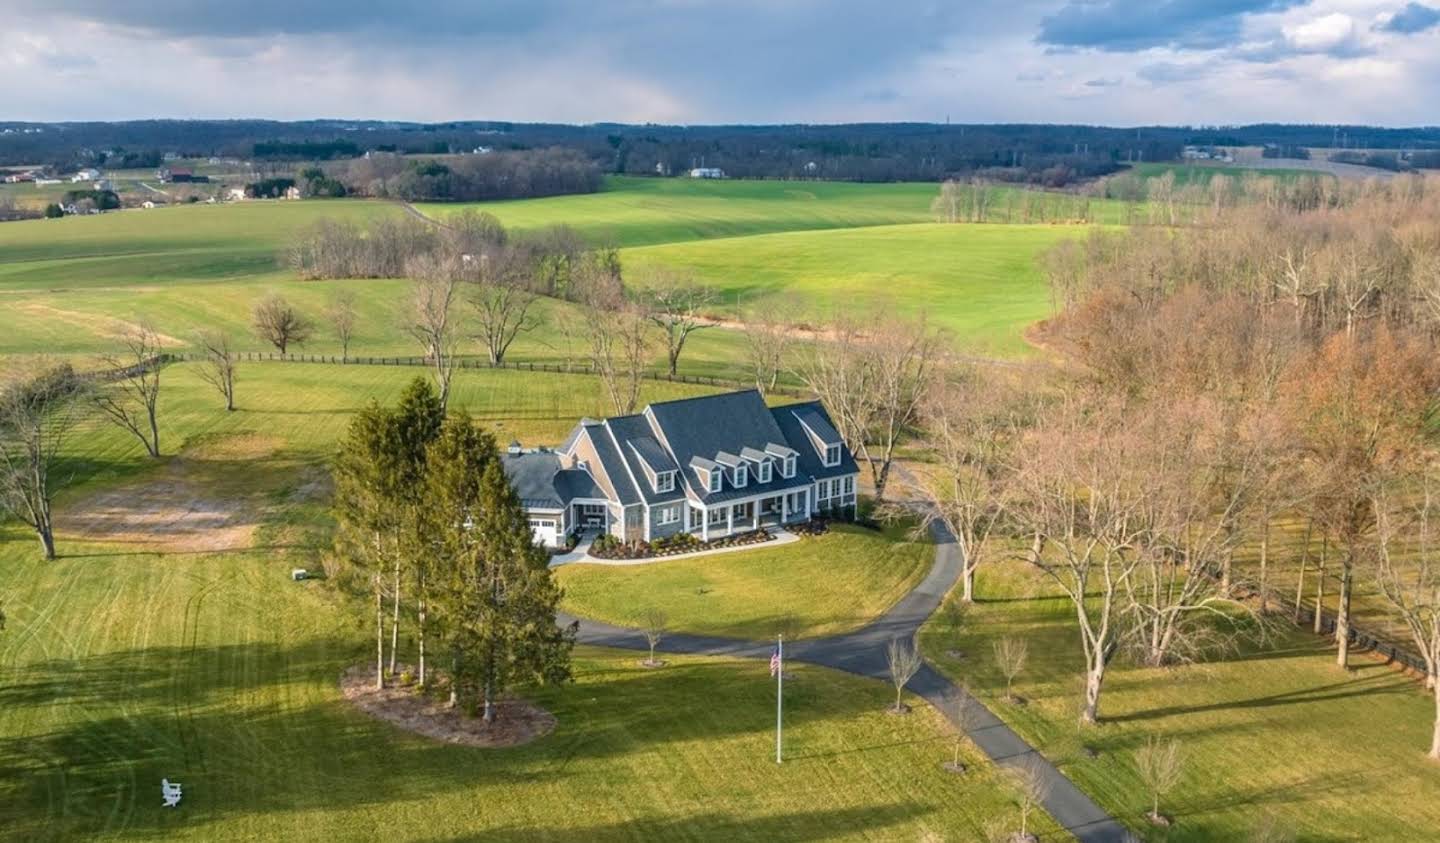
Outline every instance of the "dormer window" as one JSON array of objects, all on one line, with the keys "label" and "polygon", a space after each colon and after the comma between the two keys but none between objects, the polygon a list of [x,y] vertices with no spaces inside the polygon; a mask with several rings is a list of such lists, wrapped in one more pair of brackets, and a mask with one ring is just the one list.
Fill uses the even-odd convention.
[{"label": "dormer window", "polygon": [[841,446],[838,444],[831,444],[826,447],[824,457],[824,465],[828,467],[838,466],[841,461]]},{"label": "dormer window", "polygon": [[766,460],[759,463],[757,470],[757,482],[762,483],[767,483],[771,482],[772,476],[772,466],[770,461]]},{"label": "dormer window", "polygon": [[669,492],[674,490],[675,486],[675,476],[674,472],[661,472],[656,475],[654,488],[657,493]]},{"label": "dormer window", "polygon": [[722,483],[723,471],[717,467],[711,470],[708,478],[709,482],[708,487],[710,492],[717,492],[721,491]]},{"label": "dormer window", "polygon": [[796,471],[796,459],[793,455],[785,458],[781,471],[782,477],[787,478],[793,478]]},{"label": "dormer window", "polygon": [[734,467],[734,486],[737,488],[742,488],[746,486],[748,481],[748,471],[745,465],[739,465]]}]

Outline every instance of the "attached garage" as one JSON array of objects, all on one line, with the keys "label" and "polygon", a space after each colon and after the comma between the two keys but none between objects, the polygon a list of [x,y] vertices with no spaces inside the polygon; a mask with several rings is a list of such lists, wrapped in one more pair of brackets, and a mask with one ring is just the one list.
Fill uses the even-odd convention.
[{"label": "attached garage", "polygon": [[529,521],[535,541],[547,547],[555,547],[560,545],[561,524],[559,512],[553,516],[531,513]]}]

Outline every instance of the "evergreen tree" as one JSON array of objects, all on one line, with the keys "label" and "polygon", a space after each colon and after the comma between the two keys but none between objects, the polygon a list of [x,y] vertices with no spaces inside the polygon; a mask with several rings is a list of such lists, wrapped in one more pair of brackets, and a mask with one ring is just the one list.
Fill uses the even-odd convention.
[{"label": "evergreen tree", "polygon": [[[429,553],[415,534],[422,524],[420,513],[425,505],[424,491],[427,449],[439,433],[445,418],[445,407],[428,379],[417,377],[406,387],[392,416],[394,435],[390,466],[393,475],[389,478],[390,504],[399,518],[394,543],[397,549],[392,560],[392,612],[390,672],[395,673],[401,616],[403,576],[407,571],[415,585],[417,607],[423,607],[427,597],[428,584],[425,577]],[[424,647],[422,627],[420,647]]]}]

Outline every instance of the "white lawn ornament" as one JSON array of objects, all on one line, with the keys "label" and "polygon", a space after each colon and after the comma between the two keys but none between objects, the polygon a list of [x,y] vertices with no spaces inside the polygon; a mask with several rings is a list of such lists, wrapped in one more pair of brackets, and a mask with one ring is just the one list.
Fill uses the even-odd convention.
[{"label": "white lawn ornament", "polygon": [[308,579],[308,573],[307,569],[299,568],[294,568],[291,575],[293,581],[302,581]]},{"label": "white lawn ornament", "polygon": [[182,787],[180,783],[172,783],[167,779],[162,779],[162,795],[164,802],[162,807],[177,807],[182,797]]}]

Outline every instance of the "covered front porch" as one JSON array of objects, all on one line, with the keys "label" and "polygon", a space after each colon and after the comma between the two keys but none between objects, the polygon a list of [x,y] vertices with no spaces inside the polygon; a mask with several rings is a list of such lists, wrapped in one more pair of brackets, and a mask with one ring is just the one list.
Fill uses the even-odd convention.
[{"label": "covered front porch", "polygon": [[753,531],[765,526],[775,526],[809,519],[812,511],[809,487],[733,500],[707,506],[691,504],[686,507],[685,530],[700,537],[704,541]]}]

